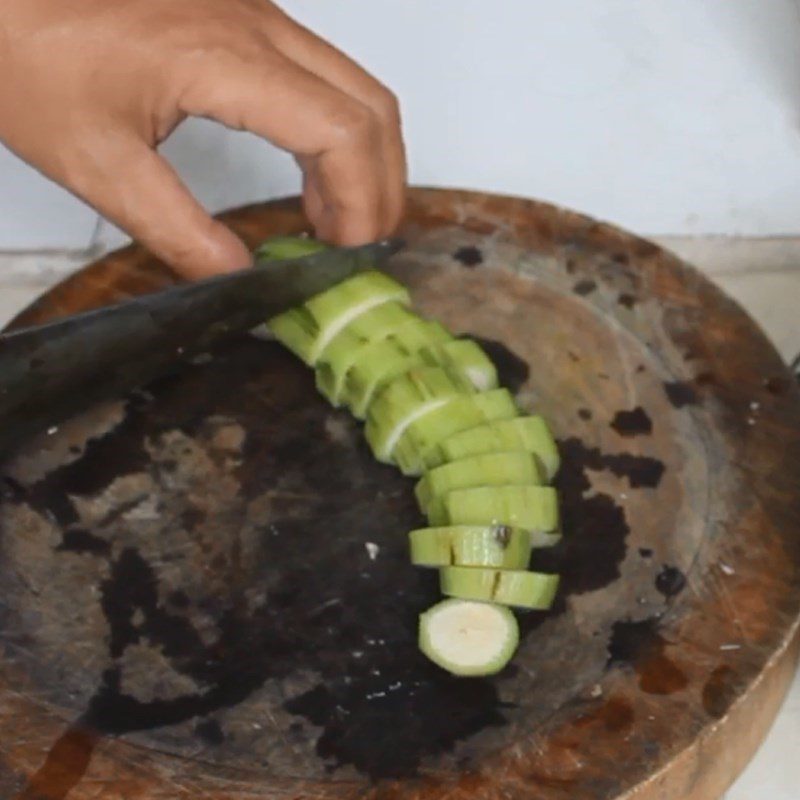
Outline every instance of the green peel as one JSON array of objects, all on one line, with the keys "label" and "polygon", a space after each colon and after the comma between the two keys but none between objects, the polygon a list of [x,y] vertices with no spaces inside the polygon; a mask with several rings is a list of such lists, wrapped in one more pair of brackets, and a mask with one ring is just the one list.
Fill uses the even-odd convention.
[{"label": "green peel", "polygon": [[428,347],[421,351],[420,355],[423,362],[428,364],[441,366],[451,372],[462,374],[477,391],[484,392],[498,387],[498,376],[494,364],[476,342],[468,339],[456,339],[444,344]]},{"label": "green peel", "polygon": [[297,236],[274,236],[262,243],[256,250],[254,254],[257,261],[291,260],[311,255],[329,249],[325,243],[309,237]]},{"label": "green peel", "polygon": [[416,319],[403,326],[384,340],[371,343],[361,349],[345,377],[341,398],[356,418],[363,419],[373,398],[387,384],[419,364],[418,352],[432,343],[446,341],[452,337],[438,322]]},{"label": "green peel", "polygon": [[428,519],[431,526],[456,525],[505,525],[545,533],[556,532],[559,528],[559,515],[557,494],[554,488],[547,486],[507,486],[487,486],[454,490],[432,501],[428,509]]},{"label": "green peel", "polygon": [[403,473],[407,475],[421,475],[425,469],[439,465],[437,443],[461,430],[468,429],[491,420],[512,418],[520,413],[512,394],[505,389],[496,389],[491,391],[455,398],[445,407],[423,417],[407,428],[393,452],[393,458]]},{"label": "green peel", "polygon": [[501,569],[525,569],[529,563],[532,547],[530,532],[523,529],[500,526],[452,526],[413,530],[409,535],[411,559],[416,566],[435,568],[455,566],[495,567]]},{"label": "green peel", "polygon": [[559,576],[549,574],[518,570],[501,570],[486,568],[464,567],[445,567],[440,572],[440,587],[443,594],[461,599],[497,603],[509,606],[527,609],[547,610],[552,606],[559,584]]},{"label": "green peel", "polygon": [[267,324],[267,328],[275,337],[279,341],[307,365],[312,363],[314,346],[319,334],[318,325],[305,307],[297,307],[272,318]]},{"label": "green peel", "polygon": [[383,340],[394,334],[407,325],[420,325],[423,321],[400,303],[390,301],[367,311],[353,320],[330,341],[316,364],[316,384],[319,391],[335,406],[340,406],[346,375],[370,343]]},{"label": "green peel", "polygon": [[[410,303],[410,297],[407,290],[387,275],[376,271],[364,271],[309,299],[303,306],[272,318],[266,324],[283,344],[296,353],[308,364],[315,365],[329,344],[339,332],[360,316],[376,306],[392,301],[406,305]],[[302,318],[301,330],[302,340],[299,344],[293,338],[297,329],[297,319],[301,314]],[[310,334],[312,342],[309,346],[306,340]]]},{"label": "green peel", "polygon": [[421,510],[424,514],[433,500],[454,490],[481,486],[522,485],[526,484],[539,485],[544,483],[542,469],[538,460],[533,454],[521,451],[488,453],[450,462],[428,471],[415,487],[415,493]]},{"label": "green peel", "polygon": [[365,436],[377,459],[384,462],[390,461],[395,445],[408,426],[427,413],[446,404],[448,399],[459,396],[466,391],[472,391],[472,387],[463,380],[450,374],[440,367],[415,367],[388,384],[370,404],[365,427]]},{"label": "green peel", "polygon": [[484,453],[508,450],[521,450],[535,454],[542,464],[547,482],[551,481],[557,472],[560,465],[560,458],[556,443],[547,424],[541,416],[526,416],[508,420],[496,421],[457,433],[450,437],[441,441],[436,457],[441,463],[457,460]]}]

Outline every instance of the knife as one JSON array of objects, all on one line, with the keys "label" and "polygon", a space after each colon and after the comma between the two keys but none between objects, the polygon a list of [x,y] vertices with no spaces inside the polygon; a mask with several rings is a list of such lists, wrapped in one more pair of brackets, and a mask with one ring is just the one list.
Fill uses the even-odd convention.
[{"label": "knife", "polygon": [[45,324],[26,328],[0,336],[0,460],[8,457],[26,440],[99,401],[119,396],[158,377],[177,361],[189,359],[231,336],[251,329],[272,316],[296,306],[354,274],[377,266],[403,246],[399,240],[387,240],[359,247],[329,249],[298,259],[258,262],[251,268],[171,288]]}]

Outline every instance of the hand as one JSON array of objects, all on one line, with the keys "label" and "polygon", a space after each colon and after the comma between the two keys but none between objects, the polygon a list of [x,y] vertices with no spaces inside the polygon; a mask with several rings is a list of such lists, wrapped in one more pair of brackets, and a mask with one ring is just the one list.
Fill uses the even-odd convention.
[{"label": "hand", "polygon": [[188,116],[212,118],[231,128],[250,131],[293,153],[304,173],[304,207],[318,237],[340,244],[357,244],[389,234],[398,223],[404,202],[405,161],[397,103],[391,93],[360,67],[264,0],[4,0],[0,4],[0,139],[25,160],[99,210],[187,278],[244,267],[252,260],[242,241],[203,210],[155,148]]}]

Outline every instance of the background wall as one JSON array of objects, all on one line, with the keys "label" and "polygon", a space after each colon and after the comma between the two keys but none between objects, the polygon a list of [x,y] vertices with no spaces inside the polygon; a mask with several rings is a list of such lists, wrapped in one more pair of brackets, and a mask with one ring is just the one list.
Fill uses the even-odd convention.
[{"label": "background wall", "polygon": [[[523,0],[489,3],[484,0],[282,0],[285,9],[356,57],[397,92],[403,103],[412,182],[460,186],[535,196],[568,205],[646,234],[718,234],[765,235],[800,234],[800,0],[768,0]],[[299,181],[292,160],[252,137],[228,132],[209,123],[194,121],[183,126],[165,146],[166,153],[206,205],[213,209],[296,191]],[[0,150],[0,249],[83,247],[90,243],[98,221],[92,212],[33,173],[6,152]],[[101,236],[112,241],[117,237],[107,228]]]}]

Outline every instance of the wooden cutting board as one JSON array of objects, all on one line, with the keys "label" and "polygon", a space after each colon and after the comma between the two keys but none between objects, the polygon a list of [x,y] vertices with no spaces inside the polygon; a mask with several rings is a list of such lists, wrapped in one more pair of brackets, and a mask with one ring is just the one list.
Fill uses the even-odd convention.
[{"label": "wooden cutting board", "polygon": [[[275,344],[248,336],[195,360],[128,398],[93,409],[43,436],[4,469],[0,525],[0,797],[52,800],[310,798],[539,798],[549,800],[709,800],[718,797],[750,758],[776,713],[796,664],[800,584],[800,394],[772,347],[743,311],[691,268],[649,242],[576,214],[530,201],[474,193],[417,189],[411,193],[406,248],[388,268],[411,287],[416,306],[454,330],[483,340],[522,405],[551,419],[565,460],[559,479],[565,537],[557,551],[536,553],[533,565],[562,572],[564,585],[554,612],[522,615],[523,642],[512,665],[494,679],[453,679],[428,663],[415,649],[416,615],[437,600],[436,575],[409,567],[405,533],[422,522],[412,501],[412,482],[372,460],[356,423],[315,394],[311,373]],[[136,247],[103,258],[60,285],[22,314],[15,324],[39,321],[165,286],[174,280],[165,268]],[[224,217],[251,245],[270,234],[302,231],[306,226],[294,199],[232,211]]]}]

